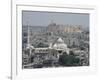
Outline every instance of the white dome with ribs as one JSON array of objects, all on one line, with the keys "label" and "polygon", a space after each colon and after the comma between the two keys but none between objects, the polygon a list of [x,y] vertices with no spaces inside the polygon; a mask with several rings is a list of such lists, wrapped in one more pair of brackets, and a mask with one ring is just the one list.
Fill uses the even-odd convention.
[{"label": "white dome with ribs", "polygon": [[54,45],[53,46],[54,49],[67,49],[67,46],[61,38],[58,38],[58,39]]}]

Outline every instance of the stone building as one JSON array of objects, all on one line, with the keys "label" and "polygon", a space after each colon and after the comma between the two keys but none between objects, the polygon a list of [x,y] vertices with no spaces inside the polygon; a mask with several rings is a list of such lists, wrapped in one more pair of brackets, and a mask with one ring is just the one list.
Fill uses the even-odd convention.
[{"label": "stone building", "polygon": [[67,46],[62,39],[63,38],[59,38],[53,43],[51,43],[49,47],[41,48],[35,48],[32,46],[25,48],[29,50],[30,50],[29,53],[29,54],[31,57],[31,61],[35,64],[40,64],[44,62],[45,61],[49,61],[47,60],[52,61],[52,65],[53,64],[60,62],[57,60],[59,60],[59,56],[63,54],[64,53],[69,54],[69,48],[68,50]]}]

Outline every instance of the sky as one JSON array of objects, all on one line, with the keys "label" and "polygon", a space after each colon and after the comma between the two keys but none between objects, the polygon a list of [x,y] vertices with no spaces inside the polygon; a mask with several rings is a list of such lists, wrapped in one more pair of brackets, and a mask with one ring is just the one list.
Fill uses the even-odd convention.
[{"label": "sky", "polygon": [[34,11],[22,11],[22,23],[23,25],[38,26],[46,26],[50,24],[51,22],[52,21],[57,24],[61,24],[68,25],[66,24],[77,25],[81,25],[85,27],[89,27],[89,14],[81,13],[71,13],[65,12],[67,13],[62,12],[64,13],[60,12],[46,12],[40,11],[42,12],[36,11],[38,12]]}]

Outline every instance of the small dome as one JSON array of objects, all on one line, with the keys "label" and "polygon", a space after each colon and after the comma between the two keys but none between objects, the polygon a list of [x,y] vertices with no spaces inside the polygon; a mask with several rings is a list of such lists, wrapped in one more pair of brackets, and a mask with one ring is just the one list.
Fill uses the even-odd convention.
[{"label": "small dome", "polygon": [[53,47],[56,48],[57,48],[57,44],[54,44]]},{"label": "small dome", "polygon": [[34,46],[28,46],[25,48],[30,49],[34,49]]},{"label": "small dome", "polygon": [[29,47],[33,49],[34,47],[35,46],[31,46]]}]

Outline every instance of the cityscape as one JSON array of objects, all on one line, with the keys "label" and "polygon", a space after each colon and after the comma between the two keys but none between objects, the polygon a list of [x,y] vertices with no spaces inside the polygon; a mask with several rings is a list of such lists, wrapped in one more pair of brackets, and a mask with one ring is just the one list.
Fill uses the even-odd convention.
[{"label": "cityscape", "polygon": [[[46,25],[32,25],[27,22],[27,24],[23,24],[22,27],[22,69],[29,69],[42,68],[59,67],[75,67],[80,66],[78,67],[85,66],[89,66],[89,32],[89,24],[88,27],[84,27],[84,25],[78,24],[74,24],[68,23],[70,24],[66,23],[68,24],[61,23],[63,24],[56,22],[55,18],[53,21],[53,19],[47,22],[49,23]],[[44,14],[41,12],[39,12],[39,14]],[[45,12],[45,14],[49,14],[47,13]],[[52,13],[50,14],[54,14],[56,13]],[[62,14],[61,12],[60,14]],[[41,22],[42,24],[42,21]]]}]

